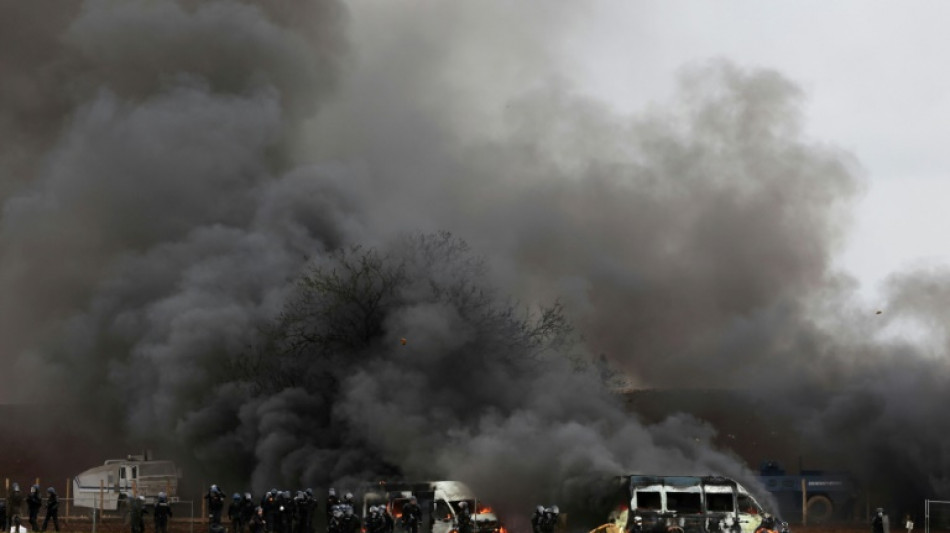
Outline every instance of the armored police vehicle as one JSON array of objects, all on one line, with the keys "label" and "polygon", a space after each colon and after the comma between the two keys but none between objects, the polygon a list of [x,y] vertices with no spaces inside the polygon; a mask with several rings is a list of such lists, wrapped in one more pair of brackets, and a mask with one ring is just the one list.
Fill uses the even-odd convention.
[{"label": "armored police vehicle", "polygon": [[121,509],[126,502],[137,496],[144,496],[147,503],[154,503],[159,493],[164,492],[167,496],[169,502],[177,502],[180,473],[174,462],[166,460],[152,460],[148,453],[140,455],[130,455],[123,459],[110,459],[105,461],[103,465],[91,468],[73,477],[72,488],[75,506],[113,511]]}]

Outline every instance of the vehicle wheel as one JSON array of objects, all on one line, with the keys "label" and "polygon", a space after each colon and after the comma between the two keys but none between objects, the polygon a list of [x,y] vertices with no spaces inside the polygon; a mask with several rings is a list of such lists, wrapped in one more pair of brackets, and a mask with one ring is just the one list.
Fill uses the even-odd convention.
[{"label": "vehicle wheel", "polygon": [[834,506],[829,498],[821,495],[809,497],[807,504],[807,519],[810,524],[821,524],[829,522],[832,518],[834,510]]}]

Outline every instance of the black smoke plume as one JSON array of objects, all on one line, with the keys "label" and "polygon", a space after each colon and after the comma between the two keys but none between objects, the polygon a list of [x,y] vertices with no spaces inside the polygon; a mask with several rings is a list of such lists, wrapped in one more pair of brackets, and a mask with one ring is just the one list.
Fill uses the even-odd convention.
[{"label": "black smoke plume", "polygon": [[[671,100],[630,116],[580,93],[552,44],[570,33],[576,9],[563,4],[536,11],[497,3],[391,6],[313,2],[97,2],[4,4],[2,42],[0,271],[3,365],[22,378],[1,392],[5,401],[49,400],[79,407],[90,422],[129,442],[155,442],[201,465],[201,472],[231,486],[320,485],[395,476],[462,479],[518,510],[553,496],[558,481],[583,473],[719,473],[747,477],[739,460],[710,446],[716,429],[683,415],[649,427],[624,410],[589,360],[600,353],[637,387],[751,389],[777,413],[788,414],[808,451],[865,477],[909,488],[908,499],[948,491],[939,413],[946,393],[943,273],[907,273],[894,277],[887,314],[875,316],[856,301],[854,282],[832,268],[832,256],[844,238],[850,200],[861,190],[860,167],[848,154],[803,135],[801,90],[778,73],[715,61],[687,67]],[[938,334],[932,353],[882,332],[900,320],[917,321]]]}]

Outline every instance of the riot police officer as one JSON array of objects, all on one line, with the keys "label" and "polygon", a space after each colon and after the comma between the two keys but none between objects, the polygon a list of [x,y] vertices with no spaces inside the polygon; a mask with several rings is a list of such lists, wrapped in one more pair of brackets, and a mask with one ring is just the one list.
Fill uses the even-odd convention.
[{"label": "riot police officer", "polygon": [[294,504],[289,491],[283,491],[278,494],[278,513],[277,524],[274,529],[279,533],[291,533],[294,510],[293,506]]},{"label": "riot police officer", "polygon": [[144,517],[147,513],[145,506],[145,500],[144,496],[138,496],[132,500],[130,507],[130,524],[132,533],[144,533],[145,529],[144,522]]},{"label": "riot police officer", "polygon": [[249,526],[249,533],[265,533],[265,524],[263,508],[259,506],[254,509],[253,514],[248,524]]},{"label": "riot police officer", "polygon": [[232,496],[232,500],[228,508],[228,516],[234,533],[243,533],[243,525],[241,513],[242,497],[239,493],[234,493]]},{"label": "riot police officer", "polygon": [[474,533],[474,524],[470,510],[466,501],[462,501],[458,503],[457,527],[458,533]]},{"label": "riot police officer", "polygon": [[388,511],[386,504],[378,506],[378,511],[380,515],[384,526],[383,533],[394,533],[394,520],[392,516]]},{"label": "riot police officer", "polygon": [[332,515],[332,511],[340,502],[338,497],[334,488],[329,488],[327,500],[327,516],[328,522]]},{"label": "riot police officer", "polygon": [[343,516],[341,524],[341,533],[360,533],[361,527],[361,521],[355,514],[353,506],[349,504],[342,504],[343,510]]},{"label": "riot police officer", "polygon": [[224,497],[222,491],[217,487],[219,486],[212,484],[209,490],[205,497],[207,501],[209,516],[209,526],[221,526],[221,518],[224,502]]},{"label": "riot police officer", "polygon": [[343,510],[341,505],[337,504],[331,509],[327,529],[328,533],[342,533],[343,529],[342,525],[343,517]]},{"label": "riot police officer", "polygon": [[4,525],[7,530],[13,522],[14,518],[20,517],[22,513],[22,506],[24,501],[24,497],[17,482],[14,482],[11,487],[11,491],[8,495],[7,500],[7,515],[9,523],[5,522]]},{"label": "riot police officer", "polygon": [[386,526],[380,514],[377,506],[371,506],[368,510],[368,514],[364,521],[366,533],[383,533],[383,528]]},{"label": "riot police officer", "polygon": [[172,510],[170,505],[167,500],[167,496],[165,492],[159,492],[158,497],[153,509],[153,516],[155,533],[167,533],[169,519],[172,515]]},{"label": "riot police officer", "polygon": [[540,529],[541,533],[554,533],[557,527],[559,514],[559,509],[555,504],[550,507],[546,508],[543,516],[540,522]]},{"label": "riot police officer", "polygon": [[402,525],[407,533],[419,533],[419,529],[422,519],[422,511],[418,504],[416,496],[412,496],[409,502],[403,506],[402,513]]},{"label": "riot police officer", "polygon": [[[239,511],[240,513],[242,523],[248,527],[250,527],[253,518],[256,514],[257,507],[253,500],[252,494],[248,492],[244,494]],[[263,518],[260,523],[263,527]]]},{"label": "riot police officer", "polygon": [[536,509],[531,518],[532,533],[540,533],[540,523],[543,518],[545,508],[541,505],[537,505]]},{"label": "riot police officer", "polygon": [[276,488],[272,488],[269,492],[265,494],[262,500],[261,505],[263,516],[262,514],[265,530],[269,533],[274,531],[278,510],[277,496],[278,492]]},{"label": "riot police officer", "polygon": [[29,522],[31,527],[31,531],[39,531],[38,520],[38,515],[39,511],[42,506],[42,498],[39,491],[40,489],[39,485],[34,484],[26,498],[29,516]]},{"label": "riot police officer", "polygon": [[58,517],[58,498],[54,488],[49,486],[47,489],[46,514],[41,531],[46,531],[49,521],[52,519],[55,531],[59,532]]},{"label": "riot police officer", "polygon": [[304,492],[304,503],[306,511],[302,528],[303,533],[314,533],[313,521],[317,511],[318,503],[314,496],[312,488],[307,488]]}]

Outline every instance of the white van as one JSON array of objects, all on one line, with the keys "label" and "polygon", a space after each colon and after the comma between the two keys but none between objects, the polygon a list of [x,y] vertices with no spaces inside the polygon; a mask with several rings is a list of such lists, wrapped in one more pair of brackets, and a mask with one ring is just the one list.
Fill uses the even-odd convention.
[{"label": "white van", "polygon": [[[639,527],[643,532],[690,533],[726,532],[731,533],[753,533],[769,514],[741,484],[729,478],[714,476],[701,477],[683,476],[656,476],[635,475],[627,477],[630,500],[625,524],[628,531],[635,531]],[[776,521],[775,530],[787,532],[787,524],[772,514]]]}]

